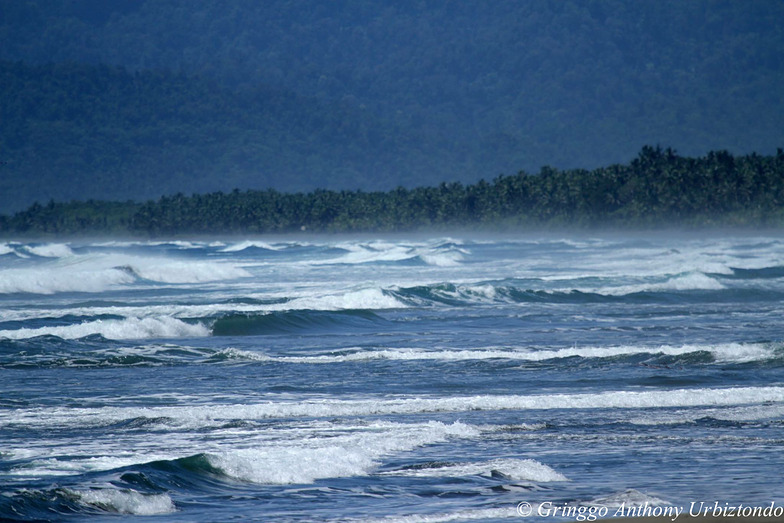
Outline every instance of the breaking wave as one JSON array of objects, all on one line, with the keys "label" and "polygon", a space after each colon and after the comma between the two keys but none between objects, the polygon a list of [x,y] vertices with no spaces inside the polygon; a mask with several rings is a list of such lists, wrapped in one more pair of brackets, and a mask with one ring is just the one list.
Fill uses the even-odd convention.
[{"label": "breaking wave", "polygon": [[300,401],[272,400],[255,404],[207,405],[184,407],[148,407],[62,408],[43,408],[27,414],[20,412],[7,421],[32,426],[104,426],[138,418],[165,419],[170,423],[192,426],[207,426],[226,419],[259,420],[275,418],[323,418],[432,413],[516,410],[581,409],[632,409],[751,406],[784,402],[784,386],[760,387],[699,388],[644,391],[613,391],[594,393],[566,393],[523,395],[484,395],[441,397],[415,397],[352,399],[328,398],[304,399]]},{"label": "breaking wave", "polygon": [[243,241],[226,247],[220,250],[223,252],[229,253],[234,252],[241,252],[250,249],[254,249],[270,251],[277,251],[282,249],[284,247],[277,246],[261,241]]},{"label": "breaking wave", "polygon": [[360,290],[321,296],[302,297],[293,299],[285,305],[285,309],[303,309],[326,310],[355,309],[393,309],[406,307],[405,303],[398,299],[390,292],[377,288],[369,288]]},{"label": "breaking wave", "polygon": [[438,421],[414,425],[400,424],[383,424],[382,430],[366,430],[298,443],[281,444],[265,448],[239,449],[205,455],[211,466],[232,478],[256,483],[273,484],[311,483],[318,479],[371,474],[380,464],[379,459],[384,456],[447,440],[452,437],[474,437],[479,434],[478,430],[468,425],[458,422],[447,425]]},{"label": "breaking wave", "polygon": [[218,354],[229,358],[288,363],[309,364],[327,364],[379,360],[417,361],[421,360],[440,361],[489,360],[514,360],[536,362],[567,358],[595,359],[642,355],[684,356],[698,354],[707,354],[714,362],[727,363],[742,363],[782,358],[784,353],[779,345],[762,343],[754,344],[729,343],[714,345],[652,346],[578,347],[558,349],[491,348],[477,349],[425,349],[413,348],[344,350],[337,353],[302,356],[274,356],[258,352],[230,348],[221,350]]},{"label": "breaking wave", "polygon": [[[43,261],[26,268],[10,268],[0,271],[0,294],[26,293],[33,294],[52,294],[66,292],[76,292],[97,293],[143,281],[166,284],[194,284],[243,278],[251,276],[246,270],[234,264],[222,262],[202,261],[185,261],[162,258],[147,258],[121,255],[91,255],[69,255],[65,260],[61,259]],[[53,256],[56,250],[48,249],[44,252]]]},{"label": "breaking wave", "polygon": [[126,263],[122,263],[119,267],[136,275],[140,278],[154,282],[176,284],[214,282],[248,277],[251,275],[245,269],[231,264],[215,262],[188,262],[171,260],[146,258],[128,259]]},{"label": "breaking wave", "polygon": [[98,488],[84,491],[70,491],[76,496],[80,502],[89,506],[98,508],[104,511],[119,514],[147,516],[169,514],[177,511],[171,498],[166,494],[144,494],[131,489]]},{"label": "breaking wave", "polygon": [[[573,365],[584,365],[585,361],[609,359],[626,361],[630,364],[655,368],[670,369],[699,364],[745,364],[753,362],[778,365],[784,360],[784,351],[777,343],[663,346],[578,347],[558,349],[535,349],[492,347],[475,349],[443,349],[397,348],[378,349],[348,348],[326,353],[299,355],[276,355],[258,351],[233,348],[212,349],[160,344],[130,346],[120,343],[115,347],[105,347],[107,335],[102,333],[101,338],[77,337],[75,341],[50,334],[28,338],[0,339],[0,367],[14,368],[33,367],[148,366],[201,364],[232,362],[279,363],[297,365],[322,365],[352,363],[372,363],[376,361],[425,361],[446,363],[460,361],[514,361],[545,364],[560,359],[570,359]],[[244,333],[273,334],[354,328],[359,320],[366,329],[375,326],[373,316],[346,319],[328,315],[316,320],[283,314],[283,319],[271,315],[269,324],[255,323],[250,317],[244,326],[241,320],[229,318],[220,328],[237,336]],[[199,325],[189,325],[191,338],[206,335]],[[137,333],[135,337],[114,338],[118,340],[145,339],[144,333]],[[165,332],[154,331],[150,337],[165,339]]]},{"label": "breaking wave", "polygon": [[[131,488],[108,487],[76,488],[56,488],[44,491],[31,489],[22,490],[11,496],[4,496],[0,501],[0,513],[9,518],[8,521],[53,521],[52,517],[62,516],[63,521],[75,516],[94,517],[103,515],[150,516],[158,516],[175,513],[177,509],[171,497],[165,493],[144,493]],[[9,517],[15,514],[25,514],[19,519]]]},{"label": "breaking wave", "polygon": [[612,494],[608,496],[597,498],[586,503],[586,505],[604,506],[609,508],[628,507],[659,506],[670,505],[671,503],[656,497],[648,495],[634,489],[629,489],[623,492]]},{"label": "breaking wave", "polygon": [[52,243],[53,244],[29,245],[24,247],[25,251],[36,256],[50,258],[63,258],[71,256],[74,256],[74,253],[68,245],[64,244]]},{"label": "breaking wave", "polygon": [[150,317],[146,318],[135,318],[100,320],[89,321],[77,324],[61,326],[51,326],[36,328],[24,328],[0,331],[0,339],[20,340],[43,336],[54,336],[64,339],[79,339],[94,335],[100,335],[108,339],[124,340],[156,338],[195,337],[201,337],[210,335],[210,330],[205,326],[199,323],[187,323],[181,320],[169,317]]},{"label": "breaking wave", "polygon": [[704,290],[711,291],[722,290],[727,288],[717,279],[700,272],[690,272],[692,273],[683,274],[670,277],[666,281],[657,283],[649,283],[606,288],[596,291],[601,293],[618,296],[643,293],[669,292],[670,291],[694,291]]},{"label": "breaking wave", "polygon": [[313,265],[348,265],[371,264],[416,264],[440,267],[452,267],[459,266],[464,258],[470,252],[455,242],[448,241],[431,244],[402,244],[377,241],[366,243],[344,243],[334,246],[343,251],[342,255],[332,258],[309,262]]},{"label": "breaking wave", "polygon": [[502,458],[483,462],[451,463],[431,462],[409,466],[403,468],[385,472],[385,474],[392,475],[420,477],[457,477],[473,475],[480,475],[520,481],[548,482],[569,481],[564,475],[535,460],[527,459]]},{"label": "breaking wave", "polygon": [[133,275],[123,270],[115,268],[74,270],[73,268],[65,269],[55,267],[51,268],[10,269],[0,272],[0,294],[26,293],[33,294],[52,294],[64,292],[79,292],[96,293],[104,291],[114,286],[133,283],[135,279]]}]

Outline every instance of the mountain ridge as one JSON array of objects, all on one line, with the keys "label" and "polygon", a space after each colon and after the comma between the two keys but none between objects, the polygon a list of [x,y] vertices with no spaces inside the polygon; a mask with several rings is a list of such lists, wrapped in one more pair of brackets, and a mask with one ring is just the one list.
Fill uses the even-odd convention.
[{"label": "mountain ridge", "polygon": [[[34,200],[71,198],[58,184],[77,173],[105,192],[80,182],[80,190],[111,199],[113,187],[124,186],[123,194],[139,199],[180,192],[244,189],[310,190],[315,187],[370,190],[454,182],[468,183],[519,170],[535,171],[543,165],[588,169],[629,160],[644,144],[666,144],[690,156],[725,149],[735,154],[772,154],[784,140],[784,104],[777,87],[784,84],[784,6],[781,2],[645,1],[630,3],[617,0],[498,2],[487,3],[350,0],[326,3],[309,0],[132,1],[0,0],[0,59],[30,67],[61,67],[65,64],[122,68],[130,75],[163,74],[163,84],[178,75],[207,97],[195,105],[213,105],[201,84],[212,84],[223,105],[241,107],[244,96],[295,97],[303,110],[278,114],[278,121],[241,126],[218,150],[209,128],[218,126],[218,143],[231,125],[213,114],[168,152],[165,140],[142,153],[125,157],[107,149],[115,164],[108,169],[75,149],[83,133],[68,120],[39,122],[31,115],[21,125],[41,129],[39,142],[4,125],[2,193],[14,193],[0,204],[0,211],[20,209]],[[68,147],[45,139],[62,135],[71,136]],[[43,151],[48,161],[23,168]],[[105,143],[101,129],[92,129],[94,142]],[[135,177],[145,181],[139,188],[124,180]],[[164,135],[177,136],[178,122]],[[160,104],[152,91],[148,104]]]}]

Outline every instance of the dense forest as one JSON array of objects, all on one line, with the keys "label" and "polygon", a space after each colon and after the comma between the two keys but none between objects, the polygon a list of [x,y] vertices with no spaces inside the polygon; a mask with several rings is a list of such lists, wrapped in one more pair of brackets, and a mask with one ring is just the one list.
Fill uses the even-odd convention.
[{"label": "dense forest", "polygon": [[[5,154],[0,171],[0,212],[21,201],[87,199],[117,199],[127,197],[143,200],[178,191],[203,192],[240,187],[275,188],[286,191],[301,191],[319,188],[361,187],[379,189],[412,184],[438,163],[459,172],[460,168],[424,137],[405,132],[393,123],[386,123],[354,109],[331,106],[310,98],[262,85],[242,91],[230,91],[211,82],[168,71],[131,71],[118,67],[69,63],[44,66],[0,62],[0,150]],[[369,183],[361,179],[366,171],[374,173]],[[313,173],[308,180],[295,176],[298,172]],[[335,176],[318,176],[326,172]]]},{"label": "dense forest", "polygon": [[682,157],[671,149],[646,146],[632,162],[590,170],[558,170],[547,166],[534,175],[523,172],[473,184],[443,183],[435,187],[403,188],[382,192],[316,190],[308,193],[282,193],[274,190],[165,196],[147,203],[90,201],[82,202],[37,204],[10,217],[0,217],[0,232],[5,235],[86,234],[164,235],[217,233],[382,232],[463,229],[507,231],[525,231],[544,228],[654,228],[677,226],[693,228],[712,227],[780,227],[784,225],[784,149],[773,156],[749,155],[735,156],[723,150],[698,158]]},{"label": "dense forest", "polygon": [[645,144],[667,144],[694,158],[722,149],[734,155],[773,154],[784,141],[784,5],[781,1],[729,2],[718,0],[546,0],[481,2],[385,0],[114,0],[0,0],[0,213],[17,212],[37,201],[154,199],[164,195],[271,189],[287,194],[318,189],[376,192],[460,183],[465,190],[480,180],[550,165],[565,172],[575,168],[593,169],[627,161]]}]

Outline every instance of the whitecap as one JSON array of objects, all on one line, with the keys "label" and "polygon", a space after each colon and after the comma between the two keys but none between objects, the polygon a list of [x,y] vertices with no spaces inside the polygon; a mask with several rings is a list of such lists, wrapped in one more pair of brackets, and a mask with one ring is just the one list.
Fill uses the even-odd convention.
[{"label": "whitecap", "polygon": [[440,422],[429,422],[422,424],[383,424],[377,427],[372,425],[364,430],[338,435],[328,438],[317,438],[295,443],[244,449],[235,449],[206,455],[211,464],[233,478],[254,483],[273,484],[311,483],[319,479],[370,474],[379,464],[378,460],[383,456],[446,440],[451,437],[463,437],[479,435],[476,429],[462,423],[445,424]]},{"label": "whitecap", "polygon": [[348,264],[360,264],[376,262],[392,262],[410,259],[418,255],[409,246],[394,244],[383,242],[374,242],[370,244],[340,244],[335,247],[348,251],[346,254],[333,259],[310,262],[310,264],[315,265]]},{"label": "whitecap", "polygon": [[8,269],[0,272],[0,294],[22,293],[37,294],[53,294],[63,292],[83,292],[96,293],[105,291],[113,286],[132,283],[135,279],[133,275],[120,268],[86,268],[82,269],[71,266],[67,267],[54,266],[48,268]]},{"label": "whitecap", "polygon": [[140,277],[147,280],[162,283],[178,284],[193,283],[201,283],[228,280],[249,277],[250,273],[244,269],[232,264],[216,262],[200,262],[172,260],[161,258],[129,258],[123,263],[118,263],[118,265],[129,268]]},{"label": "whitecap", "polygon": [[597,498],[586,503],[586,505],[597,506],[602,506],[610,508],[626,507],[630,508],[648,506],[664,506],[671,505],[671,503],[654,496],[648,495],[634,489],[629,489],[623,492],[612,494],[608,496]]},{"label": "whitecap", "polygon": [[669,277],[666,281],[655,283],[654,282],[620,286],[584,289],[579,289],[583,292],[594,293],[606,295],[621,296],[632,294],[647,292],[661,292],[707,290],[722,290],[726,288],[723,284],[716,279],[701,272],[690,272]]},{"label": "whitecap", "polygon": [[627,422],[636,425],[648,426],[689,424],[696,423],[698,419],[712,418],[713,419],[734,422],[763,422],[767,420],[779,420],[784,418],[784,404],[772,404],[764,401],[762,404],[746,405],[718,408],[708,408],[695,411],[690,409],[673,411],[657,412],[648,412],[632,418],[624,418],[623,422]]},{"label": "whitecap", "polygon": [[156,515],[169,514],[175,512],[176,508],[171,498],[166,494],[145,494],[129,489],[101,488],[82,491],[71,491],[84,504],[94,506],[106,511],[120,514],[141,515]]},{"label": "whitecap", "polygon": [[224,262],[190,261],[183,261],[164,258],[101,254],[95,255],[72,256],[65,261],[48,261],[29,268],[13,268],[0,271],[0,293],[16,293],[49,294],[64,292],[86,292],[93,293],[102,292],[119,285],[127,285],[135,282],[140,278],[153,282],[173,284],[200,283],[238,279],[251,276],[246,270],[236,265]]},{"label": "whitecap", "polygon": [[697,407],[710,408],[760,405],[784,402],[784,386],[760,387],[697,388],[648,391],[609,391],[601,393],[513,395],[485,395],[441,397],[342,399],[333,397],[315,399],[268,401],[255,404],[225,405],[202,405],[184,408],[176,407],[122,408],[117,407],[95,408],[41,409],[14,413],[14,422],[32,426],[55,426],[77,424],[83,426],[143,417],[154,418],[169,418],[175,423],[210,423],[214,420],[237,419],[252,420],[301,417],[314,418],[329,418],[343,416],[365,416],[443,412],[569,409],[616,409],[690,408]]},{"label": "whitecap", "polygon": [[323,296],[316,296],[297,298],[275,308],[283,310],[296,309],[331,310],[362,309],[386,309],[405,308],[406,304],[387,294],[381,288],[368,288],[348,292]]},{"label": "whitecap", "polygon": [[438,267],[455,267],[460,265],[464,257],[458,252],[434,252],[432,253],[423,253],[418,255],[420,259],[426,263],[426,264]]},{"label": "whitecap", "polygon": [[467,249],[450,245],[444,246],[440,244],[433,245],[401,242],[396,243],[381,241],[374,241],[365,243],[357,243],[349,242],[336,244],[335,247],[347,252],[335,258],[307,262],[307,265],[327,265],[340,264],[353,265],[371,263],[391,263],[417,259],[428,265],[439,267],[452,267],[459,266],[464,254],[470,254]]},{"label": "whitecap", "polygon": [[74,253],[67,244],[51,243],[53,244],[45,244],[36,246],[30,245],[25,246],[24,249],[31,254],[41,257],[54,258],[61,258],[74,256]]},{"label": "whitecap", "polygon": [[763,361],[776,356],[775,347],[769,344],[753,343],[746,344],[740,343],[730,343],[726,344],[689,344],[678,346],[663,345],[659,346],[637,346],[595,347],[575,347],[562,349],[529,351],[508,356],[513,359],[521,359],[535,361],[573,357],[590,358],[606,358],[639,354],[678,356],[700,352],[710,353],[719,362],[730,362],[739,363],[753,361]]},{"label": "whitecap", "polygon": [[752,344],[731,343],[714,345],[650,346],[586,347],[576,347],[550,350],[542,349],[519,349],[490,347],[482,349],[431,349],[409,348],[383,349],[347,349],[339,353],[322,354],[305,356],[273,356],[251,351],[242,351],[235,349],[223,349],[227,356],[252,360],[307,364],[331,364],[356,361],[367,361],[383,359],[407,361],[454,361],[504,359],[536,362],[554,359],[578,357],[583,358],[608,358],[638,354],[663,355],[677,356],[699,352],[711,353],[717,362],[726,362],[741,363],[753,361],[763,361],[776,357],[776,346],[768,344]]},{"label": "whitecap", "polygon": [[267,250],[271,250],[276,251],[281,250],[281,247],[277,246],[261,241],[252,241],[248,240],[228,246],[220,250],[220,252],[240,252],[250,248],[257,248]]},{"label": "whitecap", "polygon": [[386,475],[398,475],[418,477],[458,477],[476,475],[482,475],[489,476],[495,474],[499,474],[511,480],[541,482],[569,481],[566,477],[550,467],[532,459],[499,458],[489,461],[454,463],[425,467],[409,468],[385,472]]},{"label": "whitecap", "polygon": [[146,318],[128,318],[120,320],[97,320],[64,326],[52,326],[36,328],[24,328],[0,331],[0,339],[27,339],[39,336],[51,335],[66,339],[77,339],[92,335],[99,334],[108,339],[138,339],[184,337],[205,337],[211,334],[210,329],[200,323],[191,324],[171,317],[150,317]]}]

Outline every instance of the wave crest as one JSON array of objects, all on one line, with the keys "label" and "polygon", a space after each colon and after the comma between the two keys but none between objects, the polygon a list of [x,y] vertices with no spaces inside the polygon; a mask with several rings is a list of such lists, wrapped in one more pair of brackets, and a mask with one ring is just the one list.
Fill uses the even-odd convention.
[{"label": "wave crest", "polygon": [[108,339],[137,339],[160,338],[189,337],[202,337],[210,335],[210,330],[201,323],[189,323],[170,317],[149,317],[147,318],[128,318],[120,320],[98,320],[63,326],[51,326],[36,328],[26,328],[0,331],[0,339],[27,339],[42,336],[56,336],[63,339],[78,339],[98,334]]},{"label": "wave crest", "polygon": [[443,463],[428,464],[409,467],[387,472],[384,474],[420,477],[456,477],[474,475],[481,475],[521,481],[547,482],[568,481],[566,477],[550,467],[535,460],[528,459],[501,458],[485,462]]},{"label": "wave crest", "polygon": [[367,430],[335,436],[330,438],[265,448],[239,449],[206,455],[210,464],[230,477],[254,483],[273,484],[311,483],[319,479],[370,474],[379,464],[378,460],[384,456],[447,440],[451,437],[473,437],[479,434],[477,429],[459,422],[448,424],[432,421],[427,423],[412,425],[401,424],[385,425],[381,431],[372,426]]},{"label": "wave crest", "polygon": [[166,494],[146,494],[130,489],[101,488],[84,491],[71,491],[82,503],[113,513],[133,515],[161,515],[175,512],[176,508],[171,498]]}]

